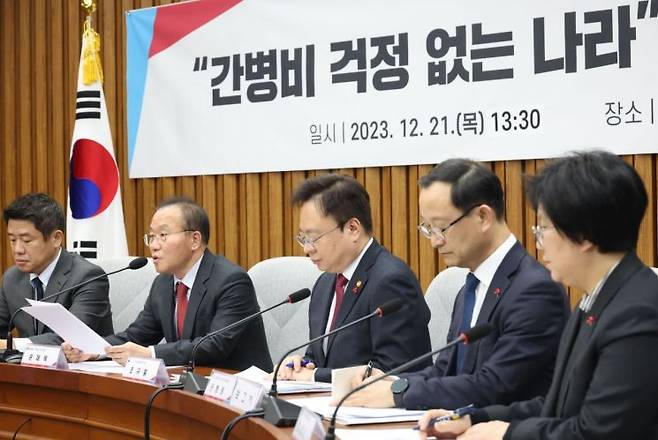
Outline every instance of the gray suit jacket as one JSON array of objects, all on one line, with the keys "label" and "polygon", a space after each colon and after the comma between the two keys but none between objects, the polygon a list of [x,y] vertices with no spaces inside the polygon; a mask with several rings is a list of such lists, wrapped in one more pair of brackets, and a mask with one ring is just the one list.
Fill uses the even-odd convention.
[{"label": "gray suit jacket", "polygon": [[[175,299],[173,275],[160,273],[154,281],[144,307],[136,319],[125,331],[106,338],[112,345],[132,342],[145,346],[155,345],[155,356],[164,360],[166,365],[186,365],[189,361],[193,346],[201,337],[259,311],[258,305],[252,281],[244,270],[220,255],[215,255],[206,249],[202,259],[191,292],[184,323],[183,335],[179,340],[174,324]],[[196,357],[197,364],[238,370],[242,370],[254,365],[271,372],[272,366],[262,320],[259,316],[250,322],[209,339],[199,347]],[[157,345],[164,336],[166,343]]]},{"label": "gray suit jacket", "polygon": [[[89,327],[101,335],[105,336],[113,333],[111,309],[109,298],[109,286],[108,281],[105,277],[46,301],[60,303]],[[34,297],[29,273],[22,272],[14,266],[5,272],[0,290],[0,338],[6,337],[10,317],[18,309],[27,305],[26,299]],[[62,250],[61,254],[44,292],[44,297],[62,290],[104,273],[101,268],[89,262],[79,255]],[[60,344],[63,340],[42,323],[38,322],[38,330],[35,336],[33,318],[26,313],[18,313],[13,324],[18,330],[20,337],[28,337],[33,343],[48,344]]]}]

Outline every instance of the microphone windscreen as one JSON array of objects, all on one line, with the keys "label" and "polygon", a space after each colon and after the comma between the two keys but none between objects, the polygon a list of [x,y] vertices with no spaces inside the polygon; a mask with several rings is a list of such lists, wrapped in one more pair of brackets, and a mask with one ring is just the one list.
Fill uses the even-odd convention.
[{"label": "microphone windscreen", "polygon": [[146,257],[139,257],[134,259],[128,264],[129,269],[134,270],[139,269],[143,267],[147,264],[148,261]]},{"label": "microphone windscreen", "polygon": [[303,288],[293,293],[288,296],[288,301],[290,304],[298,302],[307,298],[311,295],[311,291],[307,288]]},{"label": "microphone windscreen", "polygon": [[488,323],[481,323],[469,329],[463,333],[465,339],[465,343],[471,343],[489,334],[494,328]]},{"label": "microphone windscreen", "polygon": [[378,313],[380,317],[393,313],[399,310],[403,305],[403,301],[400,299],[395,298],[395,299],[390,300],[381,305],[378,309],[379,313]]}]

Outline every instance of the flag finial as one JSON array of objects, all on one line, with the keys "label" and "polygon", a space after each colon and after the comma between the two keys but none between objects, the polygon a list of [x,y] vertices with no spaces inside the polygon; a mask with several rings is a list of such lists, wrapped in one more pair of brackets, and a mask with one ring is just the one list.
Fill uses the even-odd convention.
[{"label": "flag finial", "polygon": [[92,15],[96,10],[96,5],[94,0],[82,0],[81,5],[86,11],[87,15],[85,20],[83,34],[83,50],[82,55],[83,77],[83,84],[88,85],[98,81],[103,82],[103,76],[100,55],[100,35],[92,28]]}]

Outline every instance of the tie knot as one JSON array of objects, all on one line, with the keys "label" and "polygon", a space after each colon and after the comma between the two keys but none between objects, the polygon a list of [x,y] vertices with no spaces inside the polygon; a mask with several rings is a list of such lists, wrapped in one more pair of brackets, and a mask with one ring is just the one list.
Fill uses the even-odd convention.
[{"label": "tie knot", "polygon": [[35,277],[32,281],[32,284],[34,288],[44,287],[43,286],[43,284],[39,277]]},{"label": "tie knot", "polygon": [[465,286],[467,291],[475,291],[476,288],[480,281],[478,279],[472,272],[469,272],[466,279]]},{"label": "tie knot", "polygon": [[337,290],[339,288],[344,289],[348,282],[348,279],[341,273],[340,272],[337,276],[336,281],[336,286]]},{"label": "tie knot", "polygon": [[184,283],[180,282],[179,281],[176,285],[176,294],[177,298],[184,297],[187,295],[188,288]]}]

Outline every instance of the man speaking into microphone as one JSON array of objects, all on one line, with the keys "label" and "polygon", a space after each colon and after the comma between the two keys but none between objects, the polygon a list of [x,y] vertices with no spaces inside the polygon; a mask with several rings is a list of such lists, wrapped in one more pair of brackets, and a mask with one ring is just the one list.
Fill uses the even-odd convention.
[{"label": "man speaking into microphone", "polygon": [[[4,209],[3,216],[15,265],[8,269],[4,274],[0,291],[0,334],[3,338],[7,335],[10,318],[15,311],[28,305],[26,299],[39,300],[62,290],[103,274],[103,270],[76,254],[67,252],[62,246],[64,241],[65,216],[60,204],[45,194],[33,193],[19,197]],[[53,300],[58,302],[88,326],[102,336],[113,334],[111,310],[108,294],[109,285],[106,276],[62,294]],[[18,313],[14,322],[21,338],[28,338],[32,342],[42,344],[60,344],[62,339],[43,324],[24,313]],[[6,348],[6,339],[0,339],[0,348]],[[17,344],[22,345],[19,338]]]},{"label": "man speaking into microphone", "polygon": [[[204,336],[259,311],[258,305],[252,281],[244,270],[221,255],[215,255],[207,249],[210,230],[208,216],[204,209],[188,198],[172,198],[161,203],[152,218],[149,230],[144,239],[150,250],[155,268],[159,273],[152,285],[143,309],[133,323],[123,332],[105,338],[113,346],[106,349],[106,355],[123,365],[129,357],[154,357],[163,359],[166,365],[182,365],[188,363],[195,343]],[[249,323],[214,336],[199,347],[195,360],[197,364],[239,370],[243,370],[253,365],[270,370],[272,365],[266,340],[262,319],[258,317]],[[78,362],[93,357],[65,343],[63,347],[68,360]],[[158,344],[164,337],[165,343]]]}]

